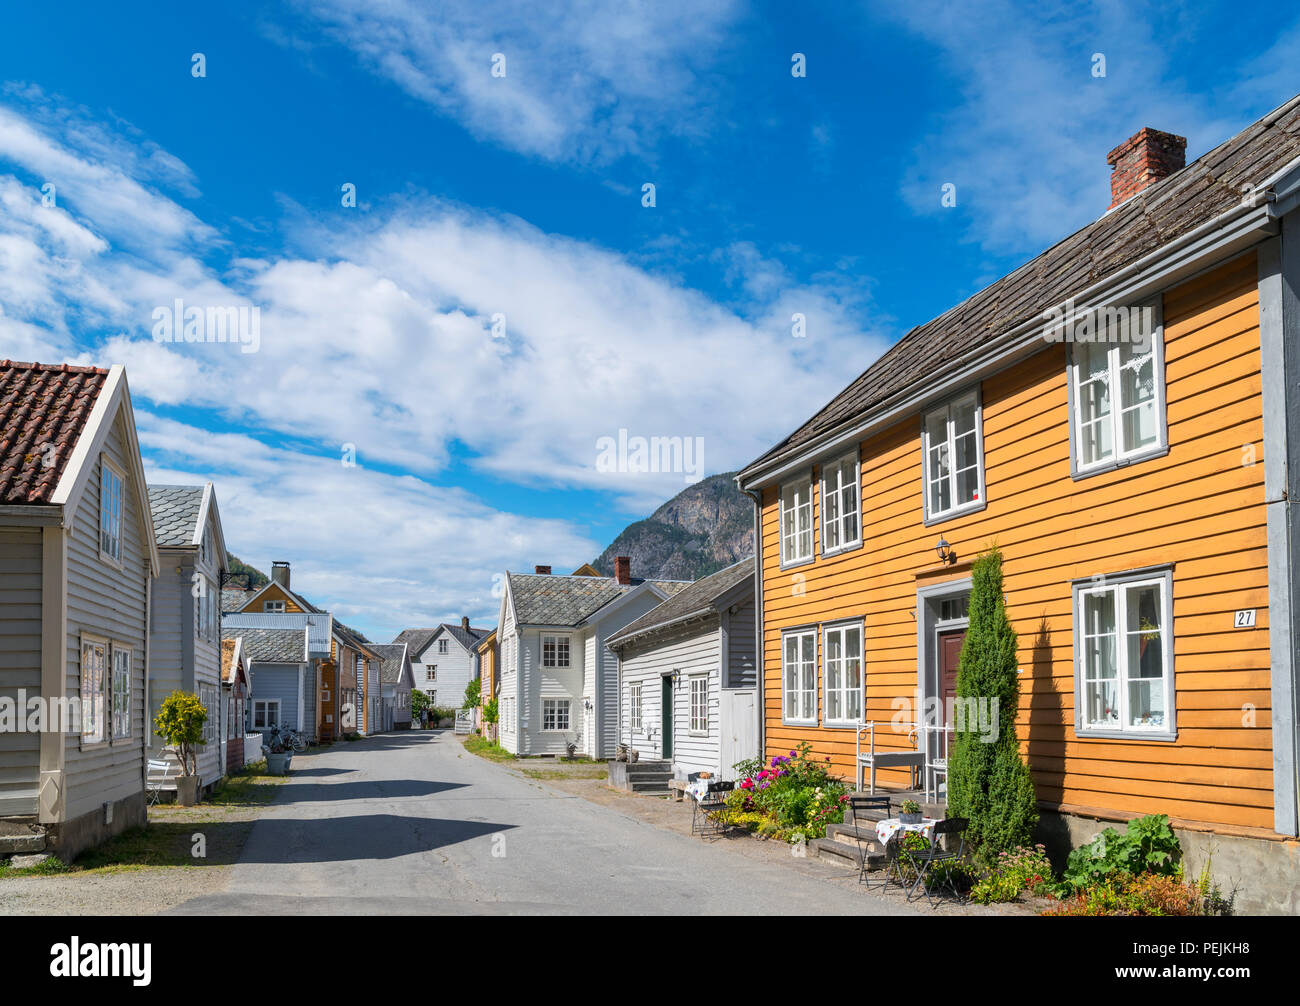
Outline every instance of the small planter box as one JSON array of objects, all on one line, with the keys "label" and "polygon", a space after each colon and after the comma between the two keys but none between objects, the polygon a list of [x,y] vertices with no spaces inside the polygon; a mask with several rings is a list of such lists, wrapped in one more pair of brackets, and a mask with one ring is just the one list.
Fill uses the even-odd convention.
[{"label": "small planter box", "polygon": [[268,773],[278,775],[287,775],[290,769],[292,756],[288,751],[284,753],[270,753],[266,756]]}]

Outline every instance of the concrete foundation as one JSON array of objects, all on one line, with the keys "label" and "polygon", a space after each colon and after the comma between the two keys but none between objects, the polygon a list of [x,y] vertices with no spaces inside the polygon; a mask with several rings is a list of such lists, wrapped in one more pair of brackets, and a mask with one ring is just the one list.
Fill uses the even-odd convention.
[{"label": "concrete foundation", "polygon": [[145,826],[147,822],[147,803],[146,794],[142,791],[113,803],[112,824],[106,823],[106,814],[102,806],[71,821],[45,825],[47,836],[46,851],[56,854],[66,863],[72,862],[79,854],[131,828]]},{"label": "concrete foundation", "polygon": [[[1295,839],[1273,839],[1238,836],[1175,827],[1182,850],[1185,877],[1196,880],[1208,862],[1211,875],[1226,897],[1232,896],[1234,915],[1300,915],[1300,842]],[[1070,849],[1087,844],[1108,826],[1122,833],[1127,823],[1053,812],[1043,810],[1035,840],[1044,843],[1055,868],[1063,868]]]}]

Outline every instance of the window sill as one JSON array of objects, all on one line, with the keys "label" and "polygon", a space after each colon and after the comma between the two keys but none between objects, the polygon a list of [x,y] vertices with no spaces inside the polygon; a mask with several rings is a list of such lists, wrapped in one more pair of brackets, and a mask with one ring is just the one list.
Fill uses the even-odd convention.
[{"label": "window sill", "polygon": [[782,724],[785,725],[807,727],[816,727],[819,725],[817,720],[813,719],[793,719],[782,717]]},{"label": "window sill", "polygon": [[923,526],[930,527],[964,516],[980,512],[987,508],[988,499],[983,499],[959,508],[952,509],[936,515],[931,515],[927,512],[923,518]]},{"label": "window sill", "polygon": [[859,721],[843,720],[836,721],[823,721],[821,726],[827,729],[850,730],[856,730],[859,726]]},{"label": "window sill", "polygon": [[120,558],[116,559],[107,553],[99,550],[99,561],[123,573],[125,568],[123,562]]},{"label": "window sill", "polygon": [[828,551],[824,549],[821,554],[821,558],[826,559],[831,559],[862,548],[863,542],[860,540],[844,545]]},{"label": "window sill", "polygon": [[1177,733],[1176,729],[1172,731],[1163,729],[1155,730],[1111,728],[1075,728],[1076,735],[1080,740],[1093,739],[1124,740],[1136,742],[1146,742],[1150,741],[1165,742],[1172,742],[1177,740]]},{"label": "window sill", "polygon": [[1169,446],[1166,444],[1148,449],[1140,453],[1136,453],[1117,460],[1085,468],[1078,468],[1072,458],[1071,467],[1071,477],[1075,482],[1094,476],[1112,472],[1153,459],[1165,456],[1169,453]]},{"label": "window sill", "polygon": [[782,561],[780,565],[781,570],[785,570],[797,568],[811,564],[815,561],[816,556],[808,556],[808,557],[796,560]]}]

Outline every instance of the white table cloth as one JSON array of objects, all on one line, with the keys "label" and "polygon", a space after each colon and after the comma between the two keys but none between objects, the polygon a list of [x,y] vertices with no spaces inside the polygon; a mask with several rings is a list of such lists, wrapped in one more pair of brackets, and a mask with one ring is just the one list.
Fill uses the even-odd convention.
[{"label": "white table cloth", "polygon": [[889,818],[877,822],[876,829],[877,836],[882,845],[887,845],[890,839],[900,830],[915,832],[922,834],[928,840],[932,840],[933,829],[938,819],[924,818],[917,824],[905,824],[898,818]]},{"label": "white table cloth", "polygon": [[698,802],[702,802],[707,794],[708,790],[708,786],[711,780],[706,778],[700,778],[688,784],[685,792]]}]

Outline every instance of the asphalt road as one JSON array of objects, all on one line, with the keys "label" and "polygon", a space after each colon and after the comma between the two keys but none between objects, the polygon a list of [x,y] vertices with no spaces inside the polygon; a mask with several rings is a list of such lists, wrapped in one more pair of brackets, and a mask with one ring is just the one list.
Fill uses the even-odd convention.
[{"label": "asphalt road", "polygon": [[821,878],[822,864],[789,865],[740,855],[725,842],[711,843],[677,834],[524,777],[468,753],[449,731],[386,734],[300,759],[268,812],[257,822],[223,893],[195,897],[171,910],[180,914],[793,914],[910,915],[912,909]]}]

